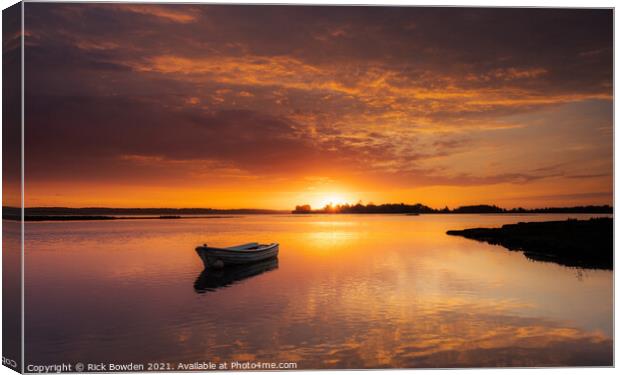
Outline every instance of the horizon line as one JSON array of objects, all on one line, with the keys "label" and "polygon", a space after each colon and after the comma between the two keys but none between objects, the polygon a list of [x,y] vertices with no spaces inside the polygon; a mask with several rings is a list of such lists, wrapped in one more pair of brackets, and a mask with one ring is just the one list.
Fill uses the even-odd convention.
[{"label": "horizon line", "polygon": [[[246,207],[225,208],[203,207],[159,207],[155,206],[143,207],[125,207],[103,206],[56,206],[35,206],[23,207],[23,209],[97,209],[148,210],[156,209],[175,210],[193,209],[194,210],[258,210],[281,211],[288,211],[293,210],[298,206],[302,206],[307,204],[298,204],[294,207],[289,209]],[[505,209],[519,209],[519,208],[531,210],[532,209],[559,208],[590,207],[615,207],[609,203],[602,204],[588,204],[566,205],[556,206],[550,205],[527,208],[521,206],[507,207],[503,207],[496,204],[481,203],[475,204],[457,205],[453,208],[465,207],[484,206],[493,206]],[[436,210],[440,210],[451,206],[445,205],[440,208],[435,208],[419,202],[413,203],[406,203],[402,202],[396,203],[374,203],[370,202],[366,204],[360,204],[363,206],[367,206],[371,204],[376,206],[387,205],[422,205]],[[330,206],[335,207],[347,205],[351,206],[355,206],[359,203],[343,203],[339,204],[330,204],[311,209],[321,209]],[[17,206],[3,205],[2,208],[15,209],[21,209],[22,207]]]}]

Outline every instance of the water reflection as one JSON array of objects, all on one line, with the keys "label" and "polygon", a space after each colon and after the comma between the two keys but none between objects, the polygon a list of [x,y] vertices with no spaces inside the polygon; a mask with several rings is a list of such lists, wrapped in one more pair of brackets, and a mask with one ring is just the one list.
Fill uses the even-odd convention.
[{"label": "water reflection", "polygon": [[[3,220],[2,225],[2,312],[3,322],[2,337],[3,345],[2,352],[3,358],[8,358],[6,365],[16,364],[16,366],[21,366],[21,326],[19,323],[21,320],[21,250],[21,225],[19,222]],[[14,370],[19,368],[12,367]]]},{"label": "water reflection", "polygon": [[[299,369],[439,367],[611,365],[613,358],[613,272],[590,269],[578,280],[574,270],[552,263],[531,261],[518,253],[475,241],[444,235],[447,229],[497,226],[517,221],[562,220],[566,216],[402,215],[287,217],[260,215],[237,218],[116,222],[26,223],[26,363],[41,364],[62,362],[166,362],[225,361],[298,362]],[[203,265],[194,252],[195,245],[207,241],[215,246],[245,242],[249,239],[264,242],[276,240],[283,246],[277,262],[202,273]]]},{"label": "water reflection", "polygon": [[[418,311],[417,317],[404,315],[402,321],[378,322],[364,331],[345,326],[350,335],[335,335],[329,331],[340,330],[344,327],[324,322],[325,327],[307,326],[306,331],[318,335],[316,340],[308,337],[309,346],[293,348],[281,358],[299,358],[306,368],[436,368],[483,367],[612,366],[613,341],[600,331],[588,332],[544,319],[521,317],[480,305],[476,306],[463,306],[464,311],[452,310]],[[291,336],[278,339],[298,339],[302,333],[299,327],[290,326]],[[258,358],[268,357],[267,352],[252,352]]]},{"label": "water reflection", "polygon": [[198,293],[212,292],[220,288],[227,287],[240,281],[257,276],[263,273],[278,269],[278,258],[272,258],[267,260],[245,265],[230,266],[219,269],[206,269],[201,272],[194,284],[194,290]]}]

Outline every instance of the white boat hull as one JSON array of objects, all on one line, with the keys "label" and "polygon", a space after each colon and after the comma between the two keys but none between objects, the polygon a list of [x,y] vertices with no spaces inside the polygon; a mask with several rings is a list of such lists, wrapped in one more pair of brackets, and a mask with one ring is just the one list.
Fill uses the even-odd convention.
[{"label": "white boat hull", "polygon": [[234,247],[224,248],[218,248],[206,246],[200,246],[196,248],[196,252],[203,262],[206,268],[221,268],[227,266],[253,263],[277,257],[279,250],[279,244],[275,243],[264,245],[260,245],[256,243],[251,243]]}]

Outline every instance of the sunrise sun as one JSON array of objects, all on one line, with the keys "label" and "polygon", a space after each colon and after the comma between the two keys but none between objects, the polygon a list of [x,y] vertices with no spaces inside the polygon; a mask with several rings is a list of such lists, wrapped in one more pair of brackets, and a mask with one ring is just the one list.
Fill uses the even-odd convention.
[{"label": "sunrise sun", "polygon": [[333,205],[331,206],[341,205],[349,202],[343,197],[343,196],[335,194],[330,194],[332,195],[327,195],[319,199],[318,203],[319,207],[323,207],[327,205]]}]

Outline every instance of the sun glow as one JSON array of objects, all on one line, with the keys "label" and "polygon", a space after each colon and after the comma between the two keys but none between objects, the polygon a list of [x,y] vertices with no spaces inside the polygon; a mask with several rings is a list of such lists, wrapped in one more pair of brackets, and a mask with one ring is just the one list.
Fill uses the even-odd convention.
[{"label": "sun glow", "polygon": [[328,205],[334,206],[349,203],[345,198],[340,195],[334,194],[332,194],[320,199],[318,202],[319,207],[317,208],[322,208]]}]

